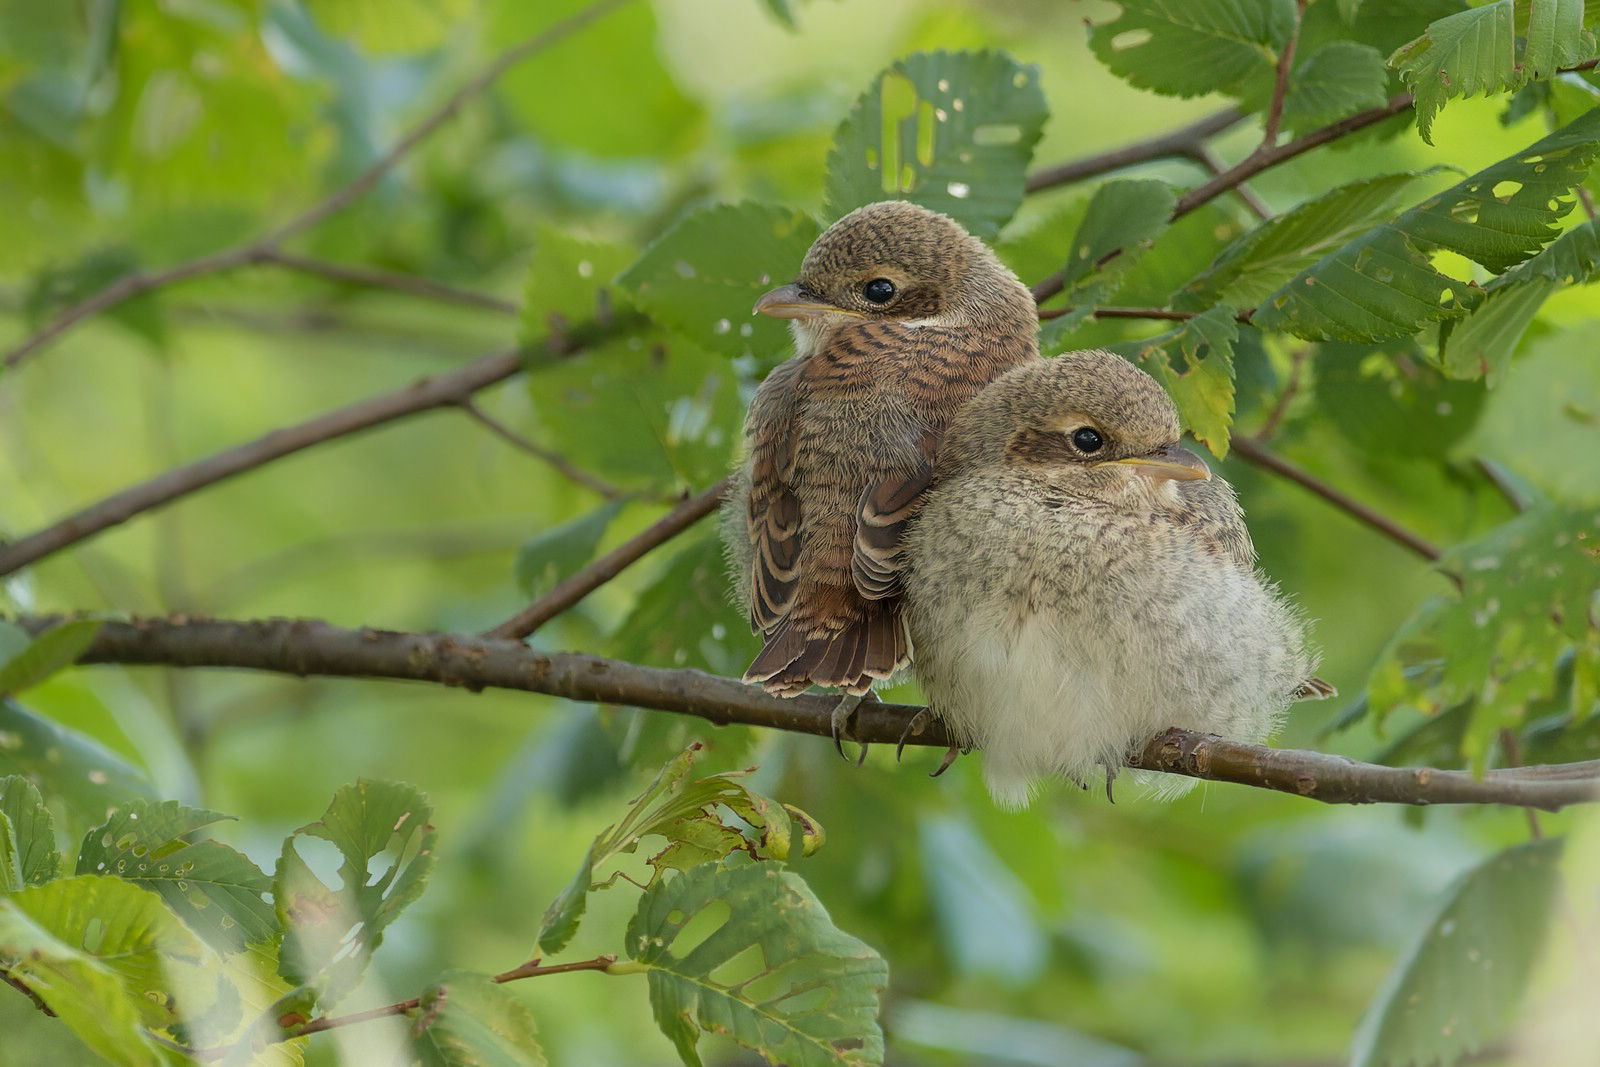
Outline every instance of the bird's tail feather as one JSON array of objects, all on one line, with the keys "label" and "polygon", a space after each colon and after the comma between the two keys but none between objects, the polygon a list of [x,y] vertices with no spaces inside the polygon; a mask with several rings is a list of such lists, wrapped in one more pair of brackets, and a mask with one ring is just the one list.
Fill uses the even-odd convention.
[{"label": "bird's tail feather", "polygon": [[782,696],[795,696],[813,685],[837,688],[852,695],[868,693],[874,681],[888,678],[909,664],[911,648],[904,624],[893,604],[879,601],[864,603],[860,615],[841,626],[826,629],[805,625],[791,615],[766,636],[764,646],[744,675],[746,682],[759,682],[769,691]]}]

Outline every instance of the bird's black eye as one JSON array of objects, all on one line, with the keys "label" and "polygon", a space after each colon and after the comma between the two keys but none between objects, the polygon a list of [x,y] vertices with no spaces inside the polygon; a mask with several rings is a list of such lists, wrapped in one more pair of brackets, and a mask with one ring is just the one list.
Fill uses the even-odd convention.
[{"label": "bird's black eye", "polygon": [[893,282],[886,278],[877,278],[867,282],[863,287],[862,293],[866,300],[874,304],[886,304],[894,299],[897,291]]},{"label": "bird's black eye", "polygon": [[1104,442],[1101,434],[1093,428],[1087,427],[1082,427],[1073,432],[1071,436],[1071,441],[1074,447],[1081,453],[1090,454],[1097,452],[1103,447]]}]

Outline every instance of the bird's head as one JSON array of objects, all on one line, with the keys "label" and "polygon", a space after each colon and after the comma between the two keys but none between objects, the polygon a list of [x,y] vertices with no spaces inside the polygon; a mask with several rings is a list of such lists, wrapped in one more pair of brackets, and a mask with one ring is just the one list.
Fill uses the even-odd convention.
[{"label": "bird's head", "polygon": [[941,478],[967,471],[1000,467],[1033,469],[1057,485],[1081,495],[1117,498],[1132,490],[1148,493],[1167,492],[1172,483],[1211,478],[1204,460],[1179,445],[1180,425],[1173,402],[1153,378],[1116,354],[1092,349],[1026,364],[996,379],[956,417],[938,459]]},{"label": "bird's head", "polygon": [[995,334],[1034,333],[1037,319],[1032,294],[984,244],[946,216],[905,201],[885,201],[861,207],[837,221],[819,237],[807,253],[797,280],[762,295],[752,312],[791,320],[801,352],[805,353],[838,328],[867,321],[894,322],[910,327],[979,328]]}]

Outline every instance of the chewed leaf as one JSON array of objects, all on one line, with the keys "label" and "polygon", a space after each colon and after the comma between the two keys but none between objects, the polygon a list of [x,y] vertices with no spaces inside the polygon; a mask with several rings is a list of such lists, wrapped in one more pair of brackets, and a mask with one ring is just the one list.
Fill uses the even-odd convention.
[{"label": "chewed leaf", "polygon": [[1178,329],[1145,341],[1115,345],[1111,348],[1128,356],[1161,383],[1174,398],[1183,426],[1220,458],[1227,455],[1234,405],[1233,353],[1239,327],[1230,308],[1219,306],[1188,320]]},{"label": "chewed leaf", "polygon": [[1189,97],[1215,92],[1241,96],[1272,77],[1275,51],[1287,41],[1295,26],[1295,6],[1292,0],[1118,0],[1121,12],[1116,19],[1091,26],[1089,45],[1104,65],[1135,86],[1160,93]]},{"label": "chewed leaf", "polygon": [[[1462,755],[1481,765],[1498,730],[1520,726],[1530,704],[1549,696],[1555,689],[1559,664],[1568,655],[1584,661],[1578,670],[1590,670],[1600,651],[1600,510],[1588,509],[1569,511],[1543,505],[1448,553],[1441,565],[1462,577],[1461,595],[1434,598],[1400,629],[1374,671],[1368,689],[1373,712],[1380,716],[1408,705],[1432,713],[1471,702],[1472,719],[1462,738]],[[1571,709],[1579,719],[1590,710],[1585,706]]]},{"label": "chewed leaf", "polygon": [[953,217],[979,236],[992,237],[1017,210],[1024,192],[1026,169],[1048,113],[1036,66],[1021,64],[1001,51],[937,52],[911,54],[888,67],[856,102],[836,134],[824,188],[828,216],[836,218],[860,206],[885,199],[908,199]]},{"label": "chewed leaf", "polygon": [[771,861],[734,867],[700,866],[658,883],[645,893],[625,936],[629,956],[647,970],[651,1000],[658,1025],[673,1042],[685,1063],[699,1067],[698,1038],[705,1031],[719,1031],[773,1063],[804,1067],[864,1067],[883,1063],[883,1040],[877,1019],[887,980],[887,965],[869,946],[836,928],[824,908],[801,879]]}]

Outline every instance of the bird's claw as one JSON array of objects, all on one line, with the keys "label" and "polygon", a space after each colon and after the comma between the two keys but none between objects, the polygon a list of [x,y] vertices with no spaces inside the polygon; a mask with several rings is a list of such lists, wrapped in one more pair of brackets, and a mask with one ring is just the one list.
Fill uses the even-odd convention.
[{"label": "bird's claw", "polygon": [[933,720],[934,716],[929,708],[923,708],[918,711],[907,724],[901,735],[896,748],[896,761],[899,762],[903,756],[903,751],[908,739],[920,735]]},{"label": "bird's claw", "polygon": [[930,778],[937,778],[947,771],[953,764],[962,751],[959,745],[951,745],[947,750],[938,767],[929,774]]},{"label": "bird's claw", "polygon": [[[851,723],[858,707],[865,700],[877,701],[876,696],[870,690],[863,694],[844,694],[834,709],[831,716],[831,735],[839,755],[843,759],[849,760],[842,747],[842,740],[847,739],[855,739],[851,735]],[[858,769],[864,762],[868,751],[868,745],[862,741],[859,755],[853,762]]]}]

